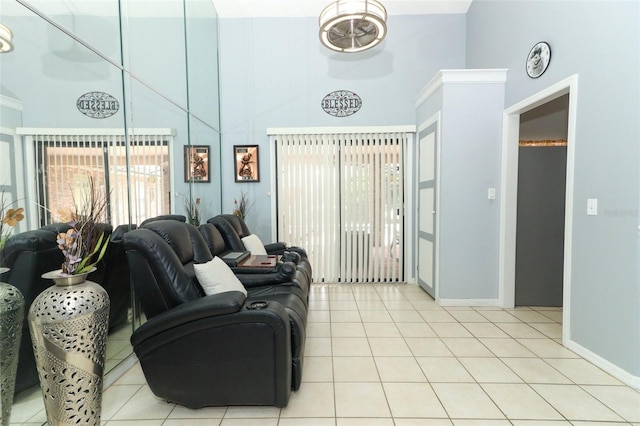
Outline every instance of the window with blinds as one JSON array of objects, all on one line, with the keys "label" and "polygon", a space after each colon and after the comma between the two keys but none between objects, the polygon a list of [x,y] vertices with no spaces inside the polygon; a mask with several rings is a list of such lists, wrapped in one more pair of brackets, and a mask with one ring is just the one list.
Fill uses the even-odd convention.
[{"label": "window with blinds", "polygon": [[108,195],[105,221],[115,226],[129,223],[129,209],[131,213],[131,223],[140,223],[147,218],[170,212],[170,155],[173,135],[169,128],[146,132],[138,130],[129,136],[129,146],[127,147],[123,132],[87,129],[81,132],[71,130],[57,129],[55,133],[30,134],[27,139],[32,141],[38,173],[36,185],[37,198],[40,204],[39,221],[41,225],[69,220],[70,209],[86,186],[88,175],[92,176],[97,189]]},{"label": "window with blinds", "polygon": [[403,280],[403,207],[404,189],[402,151],[408,137],[407,133],[333,133],[329,134],[278,134],[270,136],[276,148],[277,190],[277,215],[278,239],[306,248],[312,262],[315,282],[394,282]]}]

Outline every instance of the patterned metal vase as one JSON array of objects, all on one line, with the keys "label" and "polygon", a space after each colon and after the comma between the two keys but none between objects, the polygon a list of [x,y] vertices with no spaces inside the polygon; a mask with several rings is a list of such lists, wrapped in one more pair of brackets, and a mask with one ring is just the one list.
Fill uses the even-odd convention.
[{"label": "patterned metal vase", "polygon": [[[55,285],[42,292],[34,301],[29,310],[29,324],[40,383],[42,389],[48,424],[53,425],[100,425],[103,379],[108,329],[109,300],[106,290],[99,285],[90,281],[77,282],[53,277]],[[50,274],[44,274],[43,277],[52,278]]]},{"label": "patterned metal vase", "polygon": [[24,298],[18,289],[11,285],[6,283],[0,283],[0,402],[1,406],[0,415],[0,424],[4,426],[9,424],[14,393],[20,340],[22,332],[22,327],[24,316]]}]

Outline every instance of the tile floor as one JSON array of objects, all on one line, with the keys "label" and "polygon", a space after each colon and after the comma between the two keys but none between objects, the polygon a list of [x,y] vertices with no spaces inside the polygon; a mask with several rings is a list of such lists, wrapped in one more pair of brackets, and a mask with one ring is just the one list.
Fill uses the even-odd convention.
[{"label": "tile floor", "polygon": [[562,313],[558,308],[520,308],[509,310],[494,308],[440,307],[416,285],[313,284],[307,331],[305,368],[301,389],[293,394],[287,407],[223,407],[191,410],[158,400],[152,395],[137,364],[105,391],[102,418],[106,426],[188,426],[209,425],[232,426],[246,425],[257,426],[424,426],[428,425],[483,426],[640,425],[640,394],[560,345]]}]

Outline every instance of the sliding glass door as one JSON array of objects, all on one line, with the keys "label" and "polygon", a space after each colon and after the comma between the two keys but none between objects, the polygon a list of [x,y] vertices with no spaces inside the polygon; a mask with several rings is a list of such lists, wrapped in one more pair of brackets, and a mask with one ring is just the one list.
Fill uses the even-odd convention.
[{"label": "sliding glass door", "polygon": [[403,211],[404,189],[402,154],[408,135],[404,133],[317,133],[313,134],[284,134],[271,136],[276,146],[278,239],[303,247],[307,250],[314,268],[314,282],[394,282],[403,280]]}]

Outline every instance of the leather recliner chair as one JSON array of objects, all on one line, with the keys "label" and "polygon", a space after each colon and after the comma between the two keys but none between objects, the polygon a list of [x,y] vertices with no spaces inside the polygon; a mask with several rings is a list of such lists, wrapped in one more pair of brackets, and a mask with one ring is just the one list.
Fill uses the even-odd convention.
[{"label": "leather recliner chair", "polygon": [[[246,249],[241,239],[251,234],[245,222],[237,216],[230,214],[221,214],[206,221],[216,226],[222,235],[229,250],[238,251],[243,251]],[[305,273],[308,282],[312,283],[312,267],[305,250],[299,247],[289,247],[282,242],[263,244],[268,255],[281,255],[287,257],[297,265],[298,269]]]},{"label": "leather recliner chair", "polygon": [[[277,261],[276,266],[272,268],[256,267],[251,268],[238,266],[230,266],[231,270],[234,272],[249,291],[256,295],[261,291],[265,291],[264,287],[275,284],[292,285],[298,287],[301,291],[297,293],[307,306],[308,304],[310,285],[307,275],[299,270],[294,262],[285,260]],[[218,228],[214,224],[206,223],[199,226],[198,228],[206,243],[210,253],[214,256],[222,257],[230,251],[226,244],[224,239]]]},{"label": "leather recliner chair", "polygon": [[[272,405],[282,407],[287,405],[291,390],[299,388],[292,379],[294,372],[301,376],[306,318],[306,308],[298,296],[282,285],[272,292],[255,298],[249,289],[247,299],[241,292],[226,292],[206,297],[195,276],[194,264],[207,262],[213,258],[200,232],[193,225],[171,220],[152,222],[125,235],[123,239],[134,287],[148,321],[134,331],[131,341],[151,390],[158,397],[190,408],[231,405]],[[293,354],[300,358],[299,369],[294,368]]]}]

